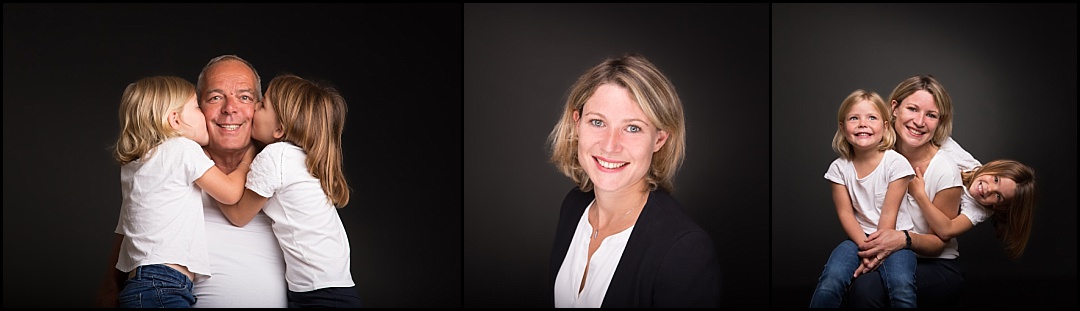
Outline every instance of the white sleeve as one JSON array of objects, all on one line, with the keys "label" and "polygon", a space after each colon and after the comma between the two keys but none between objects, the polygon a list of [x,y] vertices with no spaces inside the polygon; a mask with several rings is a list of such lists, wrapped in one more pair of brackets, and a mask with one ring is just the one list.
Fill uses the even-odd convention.
[{"label": "white sleeve", "polygon": [[971,196],[966,193],[961,197],[960,213],[967,216],[974,226],[986,220],[993,214],[993,210],[984,207],[975,202]]},{"label": "white sleeve", "polygon": [[845,160],[841,158],[836,158],[830,165],[824,177],[826,179],[830,181],[841,185],[845,185],[844,170],[840,166],[844,164]]},{"label": "white sleeve", "polygon": [[910,164],[904,156],[892,150],[887,150],[883,159],[886,163],[888,170],[888,183],[905,177],[914,175],[915,173]]},{"label": "white sleeve", "polygon": [[952,137],[948,137],[941,147],[940,150],[950,157],[957,165],[960,170],[966,172],[970,171],[977,167],[983,165],[969,153],[960,146]]},{"label": "white sleeve", "polygon": [[245,187],[265,198],[271,197],[278,189],[282,183],[280,166],[282,151],[281,145],[270,144],[257,154],[250,167],[245,185]]}]

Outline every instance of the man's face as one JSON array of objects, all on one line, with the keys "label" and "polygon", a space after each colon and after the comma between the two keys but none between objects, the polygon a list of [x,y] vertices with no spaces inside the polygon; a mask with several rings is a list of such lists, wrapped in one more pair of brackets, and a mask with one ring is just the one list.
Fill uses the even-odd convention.
[{"label": "man's face", "polygon": [[234,60],[226,60],[213,64],[204,74],[205,84],[200,105],[206,119],[206,124],[209,136],[209,150],[241,150],[247,148],[251,143],[251,121],[258,96],[254,73],[242,62]]}]

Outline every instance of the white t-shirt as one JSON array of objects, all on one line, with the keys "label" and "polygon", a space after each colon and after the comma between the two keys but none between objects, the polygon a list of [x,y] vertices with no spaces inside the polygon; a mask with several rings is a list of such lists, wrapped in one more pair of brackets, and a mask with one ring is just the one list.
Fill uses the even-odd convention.
[{"label": "white t-shirt", "polygon": [[207,157],[198,143],[183,137],[175,137],[167,140],[139,159],[121,166],[122,206],[115,232],[124,236],[116,266],[120,271],[129,272],[142,265],[171,263],[184,266],[195,275],[195,282],[209,278],[211,272],[204,226],[204,218],[201,208],[201,190],[193,183],[215,164]]},{"label": "white t-shirt", "polygon": [[270,198],[262,210],[273,220],[272,227],[286,260],[286,280],[290,291],[305,292],[328,287],[350,287],[355,285],[350,272],[350,247],[347,235],[335,206],[331,204],[322,189],[320,182],[309,173],[305,163],[306,155],[302,149],[289,143],[280,142],[267,145],[253,160],[246,184],[247,188],[264,197]]},{"label": "white t-shirt", "polygon": [[[965,172],[969,172],[982,165],[981,163],[965,150],[950,136],[942,145],[940,149],[942,152],[951,157],[961,171]],[[977,203],[965,187],[961,199],[960,213],[967,216],[974,226],[980,223],[993,214],[993,210],[987,208]]]},{"label": "white t-shirt", "polygon": [[[957,164],[948,156],[939,149],[930,162],[924,175],[925,184],[924,188],[930,200],[933,201],[939,191],[954,187],[963,187],[960,171],[957,168]],[[923,234],[931,234],[932,230],[922,213],[915,199],[910,193],[906,193],[901,205],[907,205],[906,210],[910,212],[912,221],[914,225],[912,232]],[[952,259],[959,256],[957,239],[954,238],[949,241],[940,255],[934,258]],[[917,254],[915,254],[919,257],[927,257]]]},{"label": "white t-shirt", "polygon": [[[909,176],[914,175],[914,171],[906,158],[893,150],[889,149],[885,151],[881,160],[874,170],[862,178],[858,178],[853,162],[847,159],[838,158],[831,163],[824,177],[828,180],[846,187],[854,210],[856,219],[863,229],[864,233],[869,234],[877,231],[883,204],[890,182]],[[913,226],[911,217],[905,205],[901,204],[898,213],[895,226],[895,230],[910,230]]]},{"label": "white t-shirt", "polygon": [[208,194],[204,193],[202,199],[213,277],[203,282],[195,283],[194,293],[197,298],[194,308],[287,308],[287,288],[285,280],[285,263],[282,252],[271,228],[271,219],[260,211],[249,223],[242,227],[233,226],[221,211],[216,201]]},{"label": "white t-shirt", "polygon": [[986,220],[993,214],[993,210],[985,207],[977,203],[967,190],[966,188],[962,194],[961,198],[960,213],[967,216],[972,223],[973,226],[978,224]]},{"label": "white t-shirt", "polygon": [[948,137],[945,142],[943,142],[939,150],[951,158],[957,165],[960,170],[964,172],[970,171],[977,167],[983,165],[969,153],[960,146],[952,137]]},{"label": "white t-shirt", "polygon": [[[600,246],[593,254],[590,263],[588,255],[590,239],[593,228],[588,221],[588,214],[595,200],[585,209],[579,221],[567,253],[556,277],[554,292],[555,308],[599,308],[602,304],[609,286],[634,227],[634,225],[623,231],[604,238]],[[589,267],[585,287],[579,292],[587,263]]]}]

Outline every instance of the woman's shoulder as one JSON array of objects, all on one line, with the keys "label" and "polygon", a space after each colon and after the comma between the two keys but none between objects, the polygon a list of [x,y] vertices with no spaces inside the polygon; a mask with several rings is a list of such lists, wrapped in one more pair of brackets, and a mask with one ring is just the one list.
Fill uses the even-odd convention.
[{"label": "woman's shoulder", "polygon": [[655,212],[649,214],[659,223],[674,229],[696,231],[703,231],[698,224],[684,209],[677,199],[665,191],[661,190],[655,190],[650,195],[647,205],[655,209]]}]

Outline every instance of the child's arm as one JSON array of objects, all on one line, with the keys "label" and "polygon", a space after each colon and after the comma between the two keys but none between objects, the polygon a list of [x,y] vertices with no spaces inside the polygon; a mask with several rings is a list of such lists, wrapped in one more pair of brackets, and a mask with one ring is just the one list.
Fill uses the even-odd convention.
[{"label": "child's arm", "polygon": [[199,178],[194,182],[219,202],[235,203],[240,200],[244,190],[244,186],[250,162],[241,162],[233,172],[227,175],[216,166],[211,167]]},{"label": "child's arm", "polygon": [[[237,200],[229,203],[219,200],[218,202],[219,208],[230,222],[235,226],[242,227],[248,223],[256,216],[268,199],[259,195],[251,190],[244,188],[245,184],[241,182],[241,192],[242,196]],[[245,155],[245,161],[252,163],[256,154],[256,148],[252,146]]]},{"label": "child's arm", "polygon": [[216,166],[212,167],[208,170],[199,178],[195,180],[195,183],[214,198],[218,202],[229,204],[234,204],[240,200],[244,193],[247,174],[250,169],[250,164],[254,158],[255,152],[254,147],[249,147],[237,168],[227,175]]},{"label": "child's arm", "polygon": [[910,176],[907,176],[890,182],[887,189],[878,223],[878,230],[891,230],[895,229],[896,219],[897,221],[901,201],[908,187],[908,183],[913,178]]},{"label": "child's arm", "polygon": [[[961,234],[974,227],[968,216],[961,214],[956,217],[950,219],[943,211],[937,208],[927,195],[924,188],[925,183],[922,173],[919,168],[915,168],[916,172],[916,177],[910,182],[908,190],[916,200],[924,216],[934,233],[944,240],[948,240]],[[961,188],[961,191],[966,191],[966,189]]]},{"label": "child's arm", "polygon": [[845,234],[854,242],[861,247],[866,236],[856,218],[850,196],[845,185],[835,183],[831,183],[833,199],[837,214]]},{"label": "child's arm", "polygon": [[268,198],[263,197],[249,189],[245,189],[242,198],[235,204],[230,205],[219,202],[219,207],[223,213],[234,226],[243,227],[248,223],[256,216],[263,206],[268,200]]}]

